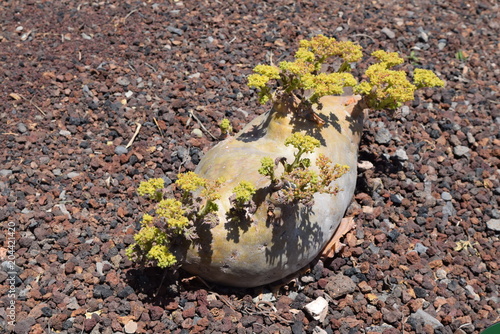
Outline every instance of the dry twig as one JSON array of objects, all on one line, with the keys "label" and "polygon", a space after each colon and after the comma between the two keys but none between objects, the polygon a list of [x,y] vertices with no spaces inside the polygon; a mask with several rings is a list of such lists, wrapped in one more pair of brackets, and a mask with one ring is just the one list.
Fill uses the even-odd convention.
[{"label": "dry twig", "polygon": [[189,112],[190,116],[194,118],[199,124],[202,129],[207,133],[215,140],[218,139],[215,136],[210,133],[198,118],[194,114],[192,110],[187,111]]},{"label": "dry twig", "polygon": [[139,132],[142,126],[142,124],[140,123],[136,123],[137,125],[137,127],[134,134],[131,139],[126,146],[126,148],[129,148],[131,146]]}]

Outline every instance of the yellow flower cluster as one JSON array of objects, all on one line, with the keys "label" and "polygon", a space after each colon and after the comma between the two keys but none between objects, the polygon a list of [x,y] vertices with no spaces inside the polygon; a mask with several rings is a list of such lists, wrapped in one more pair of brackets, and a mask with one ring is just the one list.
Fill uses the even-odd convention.
[{"label": "yellow flower cluster", "polygon": [[160,217],[166,219],[167,225],[171,228],[177,233],[182,233],[182,229],[188,226],[189,222],[188,217],[184,216],[185,212],[182,207],[182,203],[180,201],[170,198],[159,202],[156,210],[156,214]]},{"label": "yellow flower cluster", "polygon": [[145,214],[141,222],[142,227],[140,231],[136,234],[134,236],[135,243],[131,244],[126,250],[126,255],[132,259],[137,259],[138,255],[138,249],[147,257],[145,258],[156,260],[158,265],[163,268],[174,265],[177,261],[175,258],[170,252],[166,244],[168,244],[168,237],[166,233],[158,228],[152,225],[153,218],[150,214]]},{"label": "yellow flower cluster", "polygon": [[175,183],[183,190],[188,192],[197,190],[200,187],[205,185],[206,184],[206,180],[200,177],[195,173],[191,171],[188,172],[179,174],[178,175],[178,179]]},{"label": "yellow flower cluster", "polygon": [[265,87],[268,82],[272,79],[280,79],[280,69],[274,66],[260,64],[256,66],[252,71],[256,72],[248,77],[248,85],[251,87],[259,88],[261,89]]},{"label": "yellow flower cluster", "polygon": [[321,73],[317,75],[307,74],[302,77],[302,81],[305,89],[313,89],[315,95],[318,95],[318,97],[329,95],[338,95],[343,93],[343,88],[347,86],[354,86],[358,83],[351,73]]},{"label": "yellow flower cluster", "polygon": [[272,182],[276,181],[275,180],[274,174],[275,164],[275,163],[272,158],[268,157],[263,157],[261,160],[261,166],[258,170],[259,174],[267,176],[269,176]]},{"label": "yellow flower cluster", "polygon": [[347,62],[354,62],[359,61],[362,57],[362,47],[350,41],[338,41],[334,38],[329,38],[323,35],[318,35],[309,40],[300,40],[300,47],[295,56],[297,58],[302,58],[306,55],[310,60],[310,54],[306,52],[309,52],[313,54],[319,62],[322,62],[326,59],[333,56],[340,56]]},{"label": "yellow flower cluster", "polygon": [[232,126],[230,121],[226,118],[225,118],[220,122],[219,126],[223,134],[224,133],[228,133],[232,132]]},{"label": "yellow flower cluster", "polygon": [[253,74],[248,77],[248,86],[257,88],[261,88],[265,87],[265,86],[270,79],[269,78],[269,77],[258,74]]},{"label": "yellow flower cluster", "polygon": [[146,181],[141,182],[137,190],[137,193],[141,196],[148,196],[152,199],[157,199],[158,197],[158,193],[164,186],[164,180],[161,178],[153,178]]},{"label": "yellow flower cluster", "polygon": [[406,75],[406,72],[387,69],[384,63],[381,63],[370,66],[365,73],[370,80],[371,87],[377,87],[376,92],[376,98],[381,101],[385,99],[390,98],[399,103],[407,102],[414,98],[414,91],[418,88],[409,82]]},{"label": "yellow flower cluster", "polygon": [[311,153],[316,148],[320,146],[320,141],[313,137],[303,134],[299,132],[295,132],[289,137],[285,139],[285,146],[291,145],[296,148],[302,153]]},{"label": "yellow flower cluster", "polygon": [[302,59],[297,59],[293,62],[285,61],[280,62],[279,67],[282,71],[287,71],[299,77],[303,76],[304,75],[312,73],[316,69],[314,65],[315,64],[313,64]]},{"label": "yellow flower cluster", "polygon": [[424,87],[443,87],[444,85],[444,81],[443,81],[437,77],[435,73],[429,70],[420,69],[416,69],[415,68],[413,77],[415,85],[419,88]]},{"label": "yellow flower cluster", "polygon": [[176,264],[177,260],[175,256],[170,252],[169,248],[165,245],[154,245],[149,251],[146,256],[148,258],[154,260],[156,260],[158,267],[163,268],[170,267]]},{"label": "yellow flower cluster", "polygon": [[385,67],[388,68],[398,65],[402,64],[404,61],[404,59],[400,57],[398,53],[396,52],[387,52],[383,50],[376,50],[378,51],[374,51],[371,55],[379,60],[381,64],[382,63],[385,64]]},{"label": "yellow flower cluster", "polygon": [[254,195],[256,191],[255,187],[251,182],[245,181],[241,181],[238,185],[234,187],[233,192],[235,196],[236,202],[236,203],[241,204],[243,204],[251,200],[252,196]]},{"label": "yellow flower cluster", "polygon": [[403,103],[414,99],[414,93],[417,87],[410,82],[407,78],[406,72],[402,71],[392,70],[391,68],[402,63],[403,59],[395,52],[387,52],[379,49],[371,54],[381,62],[369,66],[365,73],[370,82],[364,81],[354,87],[354,93],[367,95],[370,108],[379,109],[387,108],[390,109],[395,109]]},{"label": "yellow flower cluster", "polygon": [[256,73],[267,77],[270,79],[279,79],[280,77],[280,71],[277,67],[269,65],[263,65],[261,64],[256,66],[253,70]]}]

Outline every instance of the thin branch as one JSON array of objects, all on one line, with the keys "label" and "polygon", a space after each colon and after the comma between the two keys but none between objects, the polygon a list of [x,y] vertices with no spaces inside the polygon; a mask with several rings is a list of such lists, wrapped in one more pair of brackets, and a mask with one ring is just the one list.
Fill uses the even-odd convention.
[{"label": "thin branch", "polygon": [[206,132],[215,140],[217,140],[217,138],[209,132],[199,119],[194,114],[192,111],[193,110],[190,110],[188,111],[191,116],[197,121],[202,129]]},{"label": "thin branch", "polygon": [[126,148],[129,148],[131,146],[139,132],[142,126],[143,125],[139,123],[135,123],[137,124],[137,127],[134,134],[129,142],[126,146]]}]

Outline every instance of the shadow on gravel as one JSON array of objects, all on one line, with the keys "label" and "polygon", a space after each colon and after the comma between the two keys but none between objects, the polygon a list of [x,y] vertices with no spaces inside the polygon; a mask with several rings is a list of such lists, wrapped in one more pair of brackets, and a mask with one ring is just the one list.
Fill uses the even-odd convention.
[{"label": "shadow on gravel", "polygon": [[154,267],[149,268],[137,269],[129,269],[125,275],[125,280],[130,287],[142,302],[148,303],[168,309],[175,301],[175,297],[181,296],[182,303],[184,293],[194,293],[200,290],[205,290],[211,293],[216,293],[229,296],[233,295],[239,299],[249,295],[253,298],[261,293],[265,287],[249,288],[240,288],[217,285],[203,280],[197,276],[193,276],[181,269],[175,273],[171,270],[165,270]]}]

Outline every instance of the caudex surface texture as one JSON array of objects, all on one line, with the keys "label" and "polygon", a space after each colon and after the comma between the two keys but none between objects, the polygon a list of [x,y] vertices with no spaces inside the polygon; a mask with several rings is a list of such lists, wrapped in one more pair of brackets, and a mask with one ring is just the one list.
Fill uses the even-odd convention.
[{"label": "caudex surface texture", "polygon": [[[214,180],[223,177],[227,180],[220,189],[221,197],[218,214],[220,219],[219,224],[210,230],[210,234],[199,237],[210,239],[193,244],[182,261],[184,269],[213,281],[229,285],[246,287],[262,285],[282,278],[302,268],[314,259],[333,235],[353,195],[356,182],[357,152],[362,128],[363,112],[357,103],[361,96],[327,96],[320,99],[323,107],[315,112],[326,124],[319,126],[316,122],[297,117],[290,111],[287,103],[278,103],[267,113],[253,120],[237,135],[221,142],[208,152],[197,167],[196,173],[205,178]],[[262,157],[284,157],[291,162],[297,150],[291,146],[285,146],[285,139],[298,132],[317,138],[322,145],[307,155],[313,162],[321,153],[338,164],[349,166],[348,171],[334,182],[341,189],[337,194],[315,193],[312,206],[295,203],[273,203],[272,186],[269,178],[258,173]],[[242,179],[252,182],[257,190],[254,199],[257,209],[250,217],[231,217],[230,212],[232,204],[229,199],[234,188]],[[198,247],[205,243],[210,243],[210,247]]]}]

